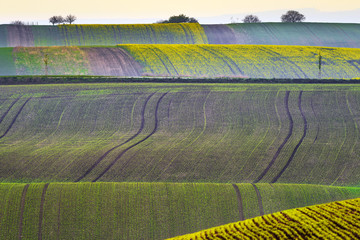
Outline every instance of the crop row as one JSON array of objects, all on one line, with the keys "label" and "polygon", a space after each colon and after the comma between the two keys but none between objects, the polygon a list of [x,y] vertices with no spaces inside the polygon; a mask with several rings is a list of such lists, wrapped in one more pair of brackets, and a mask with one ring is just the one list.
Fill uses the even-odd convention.
[{"label": "crop row", "polygon": [[356,85],[338,86],[310,85],[228,85],[214,84],[210,85],[164,84],[97,84],[86,85],[1,86],[0,116],[2,120],[0,126],[0,165],[0,178],[2,182],[65,181],[108,181],[241,182],[265,182],[352,185],[358,184],[359,133],[360,91]]},{"label": "crop row", "polygon": [[349,200],[289,210],[230,224],[224,225],[199,232],[173,238],[173,240],[199,240],[204,239],[208,240],[215,239],[360,239],[360,234],[359,230],[360,226],[358,220],[360,216],[359,208],[360,208],[360,198]]},{"label": "crop row", "polygon": [[[52,183],[48,184],[42,183],[24,184],[9,183],[0,185],[0,239],[73,239],[96,239],[100,238],[113,239],[160,239],[196,231],[240,220],[237,196],[232,184],[158,183]],[[265,213],[269,213],[295,207],[300,207],[332,201],[360,197],[360,190],[356,188],[333,187],[309,185],[303,186],[299,185],[265,184],[257,184],[260,190]],[[258,216],[256,194],[252,184],[237,184],[242,198],[244,215],[245,219]]]}]

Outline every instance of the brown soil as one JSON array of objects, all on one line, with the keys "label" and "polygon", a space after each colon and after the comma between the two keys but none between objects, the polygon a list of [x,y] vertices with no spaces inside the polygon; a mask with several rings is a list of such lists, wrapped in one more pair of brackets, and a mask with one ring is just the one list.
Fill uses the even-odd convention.
[{"label": "brown soil", "polygon": [[234,31],[229,27],[225,25],[217,24],[215,25],[202,25],[207,36],[209,44],[237,44],[237,40]]},{"label": "brown soil", "polygon": [[141,76],[142,68],[139,63],[135,61],[133,57],[129,55],[126,51],[120,48],[100,48],[93,47],[95,48],[81,48],[88,56],[90,66],[93,75],[110,76]]}]

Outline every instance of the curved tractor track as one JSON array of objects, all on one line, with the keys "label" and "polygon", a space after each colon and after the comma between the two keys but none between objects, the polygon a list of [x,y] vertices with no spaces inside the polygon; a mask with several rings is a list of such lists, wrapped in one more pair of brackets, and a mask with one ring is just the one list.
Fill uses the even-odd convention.
[{"label": "curved tractor track", "polygon": [[80,181],[90,173],[106,156],[111,152],[129,142],[135,138],[141,133],[144,128],[145,122],[145,110],[148,103],[150,99],[155,93],[155,92],[151,94],[150,94],[145,101],[145,102],[142,109],[141,116],[141,124],[139,130],[132,136],[124,142],[113,147],[103,154],[82,176],[78,178],[75,182],[79,182]]},{"label": "curved tractor track", "polygon": [[[99,176],[95,178],[92,182],[95,182],[99,180],[104,174],[108,172],[115,163],[128,151],[134,147],[140,144],[145,141],[149,138],[157,131],[158,125],[158,110],[160,103],[162,100],[167,94],[168,93],[164,93],[159,99],[156,105],[155,112],[155,124],[153,129],[151,133],[141,140],[133,144],[122,151],[110,164]],[[128,161],[126,161],[120,169],[119,172],[120,172],[127,166],[130,161],[129,159]]]},{"label": "curved tractor track", "polygon": [[9,126],[5,132],[0,136],[0,140],[1,139],[7,135],[7,134],[10,130],[16,121],[18,117],[27,103],[30,101],[31,97],[30,98],[29,97],[21,107],[11,122]]},{"label": "curved tractor track", "polygon": [[285,171],[292,161],[298,149],[306,136],[307,132],[307,120],[301,106],[302,96],[303,91],[300,91],[300,93],[298,99],[298,106],[301,113],[302,118],[304,123],[304,129],[303,134],[300,140],[293,151],[290,157],[285,165],[279,173],[271,182],[272,183],[278,182],[277,181]]},{"label": "curved tractor track", "polygon": [[266,168],[254,182],[255,183],[257,183],[264,177],[275,162],[281,151],[290,138],[292,134],[293,130],[293,120],[289,110],[289,105],[288,107],[290,91],[286,91],[286,94],[284,99],[285,105],[286,110],[289,121],[290,122],[289,127],[288,134],[282,143],[273,157],[271,161]]}]

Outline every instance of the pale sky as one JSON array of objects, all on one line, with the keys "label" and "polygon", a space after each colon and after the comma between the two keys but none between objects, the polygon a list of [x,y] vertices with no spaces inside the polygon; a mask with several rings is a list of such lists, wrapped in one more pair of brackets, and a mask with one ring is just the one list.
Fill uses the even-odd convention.
[{"label": "pale sky", "polygon": [[[221,16],[241,16],[245,14],[275,12],[288,10],[311,9],[314,11],[320,11],[324,14],[331,14],[336,17],[336,12],[340,12],[353,11],[360,8],[360,0],[253,0],[183,0],[179,1],[161,0],[101,0],[97,1],[89,0],[6,0],[0,0],[0,24],[4,24],[14,20],[47,22],[48,18],[54,15],[63,15],[72,14],[78,16],[79,22],[86,20],[96,20],[103,21],[107,19],[123,19],[128,21],[132,19],[136,22],[142,20],[146,22],[152,21],[155,19],[166,19],[172,15],[184,14],[204,21],[211,21],[211,18],[215,18]],[[357,18],[353,22],[360,22]]]}]

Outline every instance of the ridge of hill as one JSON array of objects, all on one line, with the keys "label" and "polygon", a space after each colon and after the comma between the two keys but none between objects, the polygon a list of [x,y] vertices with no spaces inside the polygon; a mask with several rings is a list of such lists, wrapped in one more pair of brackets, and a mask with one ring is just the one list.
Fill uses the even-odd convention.
[{"label": "ridge of hill", "polygon": [[231,24],[202,25],[194,23],[183,23],[181,24],[78,24],[53,26],[45,25],[31,25],[27,26],[9,25],[0,25],[0,47],[35,46],[79,46],[102,45],[130,44],[134,43],[143,44],[227,44],[292,45],[315,46],[360,48],[360,24],[332,23],[255,23],[247,24],[243,23]]}]

